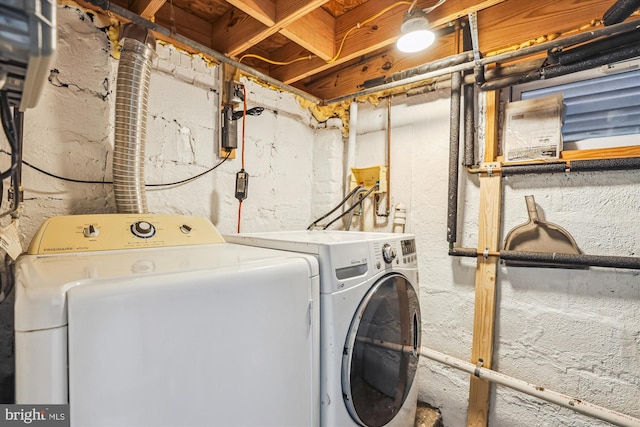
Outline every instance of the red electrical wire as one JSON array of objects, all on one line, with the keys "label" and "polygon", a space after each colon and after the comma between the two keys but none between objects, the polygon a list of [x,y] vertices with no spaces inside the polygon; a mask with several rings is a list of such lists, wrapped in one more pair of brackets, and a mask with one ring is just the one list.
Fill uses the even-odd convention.
[{"label": "red electrical wire", "polygon": [[[245,162],[245,128],[247,112],[247,101],[246,88],[247,87],[243,86],[243,114],[242,129],[241,142],[242,146],[241,151],[241,170],[245,171],[244,170]],[[238,212],[237,229],[237,233],[241,233],[241,218],[242,204],[242,200],[239,200]]]}]

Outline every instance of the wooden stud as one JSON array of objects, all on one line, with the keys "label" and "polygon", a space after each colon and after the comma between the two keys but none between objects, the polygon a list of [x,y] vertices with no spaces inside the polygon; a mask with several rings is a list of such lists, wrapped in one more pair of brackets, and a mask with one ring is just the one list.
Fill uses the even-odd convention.
[{"label": "wooden stud", "polygon": [[266,26],[273,26],[276,21],[276,4],[271,0],[226,0],[232,5],[246,13],[250,16]]},{"label": "wooden stud", "polygon": [[131,10],[146,19],[152,18],[156,13],[166,2],[166,0],[134,0],[131,6],[130,10]]},{"label": "wooden stud", "polygon": [[335,54],[335,48],[333,40],[335,39],[334,26],[334,18],[320,7],[282,29],[280,33],[295,43],[326,61],[331,59]]},{"label": "wooden stud", "polygon": [[561,160],[589,160],[604,159],[619,158],[640,157],[640,148],[639,144],[634,146],[626,146],[610,148],[575,150],[562,151],[560,156]]},{"label": "wooden stud", "polygon": [[[494,256],[483,257],[479,255],[477,262],[475,288],[474,323],[471,362],[476,364],[482,359],[482,366],[490,369],[492,366],[495,320],[496,292],[496,281],[499,258]],[[501,197],[502,189],[500,172],[495,172],[491,174],[484,173],[480,175],[480,206],[479,210],[478,251],[499,251],[501,207]],[[479,427],[487,426],[488,422],[490,392],[491,384],[487,380],[471,377],[469,396],[468,419],[468,426]],[[484,157],[485,165],[489,164],[495,160],[498,150],[498,112],[499,98],[498,91],[487,93],[486,143]]]},{"label": "wooden stud", "polygon": [[[294,23],[312,12],[328,0],[319,0],[305,1],[295,0],[279,1],[274,10],[276,15],[274,20],[271,13],[264,10],[269,2],[265,0],[234,0],[234,5],[241,7],[241,11],[231,9],[214,23],[212,36],[215,49],[225,53],[232,57],[237,57],[254,45]],[[333,37],[333,30],[329,33],[315,34],[309,33],[304,42],[313,47],[318,36]],[[317,22],[310,17],[308,23],[312,23],[316,28],[323,28],[327,26]],[[294,29],[291,34],[299,36],[303,33]],[[324,50],[319,50],[325,57]]]}]

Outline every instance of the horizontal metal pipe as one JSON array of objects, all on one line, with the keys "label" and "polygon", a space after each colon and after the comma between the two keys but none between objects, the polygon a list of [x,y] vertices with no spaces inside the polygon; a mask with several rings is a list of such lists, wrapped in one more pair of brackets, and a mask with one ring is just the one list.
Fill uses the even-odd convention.
[{"label": "horizontal metal pipe", "polygon": [[166,37],[224,63],[228,64],[273,86],[301,97],[317,104],[322,104],[322,100],[310,94],[292,86],[283,83],[269,76],[230,58],[206,46],[178,34],[173,33],[169,30],[155,23],[143,18],[127,9],[117,5],[110,1],[96,0],[85,0],[86,2],[105,10],[120,16],[125,19],[140,25]]},{"label": "horizontal metal pipe", "polygon": [[[500,171],[503,176],[528,174],[547,173],[580,172],[585,172],[611,170],[627,170],[640,169],[640,157],[630,157],[628,158],[617,158],[589,160],[573,160],[564,162],[552,163],[544,163],[524,165],[502,165]],[[470,169],[470,173],[482,173],[487,171],[481,169]]]},{"label": "horizontal metal pipe", "polygon": [[633,13],[633,12],[640,7],[640,0],[618,0],[607,10],[603,16],[603,21],[606,26],[618,23],[623,21]]},{"label": "horizontal metal pipe", "polygon": [[580,61],[593,56],[599,55],[603,52],[619,48],[619,47],[633,43],[637,43],[640,39],[640,31],[635,30],[633,31],[620,34],[615,34],[608,37],[575,47],[568,50],[563,50],[556,52],[550,52],[548,56],[550,60],[557,61],[560,65],[564,65],[575,62]]},{"label": "horizontal metal pipe", "polygon": [[570,64],[557,66],[552,66],[542,69],[542,74],[541,78],[547,79],[561,76],[573,73],[624,60],[636,57],[640,55],[640,44],[636,44],[624,47],[623,47],[614,51],[607,52],[592,58]]},{"label": "horizontal metal pipe", "polygon": [[567,164],[563,162],[564,163],[545,163],[525,165],[502,165],[501,172],[503,176],[512,175],[532,174],[539,173],[562,173],[567,171]]},{"label": "horizontal metal pipe", "polygon": [[576,265],[602,267],[634,269],[640,269],[640,257],[610,256],[581,254],[547,253],[512,251],[501,250],[499,253],[500,258],[506,261],[528,261],[544,263],[550,263],[566,265]]},{"label": "horizontal metal pipe", "polygon": [[324,101],[324,105],[329,105],[376,93],[409,84],[424,81],[432,78],[454,73],[460,71],[468,70],[473,68],[473,61],[465,63],[449,66],[421,74],[414,74],[413,70],[414,70],[434,63],[430,63],[404,72],[408,75],[412,75],[412,77],[408,77],[402,80],[393,81],[389,83],[383,84],[346,95],[330,99]]},{"label": "horizontal metal pipe", "polygon": [[611,423],[618,426],[631,427],[640,427],[640,419],[576,398],[571,397],[539,385],[535,385],[493,370],[482,367],[422,346],[420,350],[420,355],[446,365],[463,371],[475,376],[510,388],[575,411],[579,413]]},{"label": "horizontal metal pipe", "polygon": [[628,59],[636,57],[640,55],[640,44],[629,45],[613,51],[606,52],[595,57],[564,65],[558,65],[550,66],[531,71],[524,74],[517,74],[485,82],[480,86],[483,91],[497,90],[515,85],[543,79],[548,79],[565,75]]},{"label": "horizontal metal pipe", "polygon": [[601,37],[621,32],[629,31],[640,28],[640,21],[630,21],[589,31],[571,36],[565,37],[519,49],[514,51],[487,57],[480,60],[480,65],[487,65],[495,63],[505,62],[514,59],[530,55],[543,51],[561,47],[571,46],[589,41]]},{"label": "horizontal metal pipe", "polygon": [[453,55],[416,67],[392,74],[387,80],[390,82],[395,81],[401,81],[414,76],[419,75],[457,65],[463,64],[473,60],[473,52],[469,51],[454,55]]},{"label": "horizontal metal pipe", "polygon": [[523,74],[513,75],[493,80],[486,81],[480,86],[482,91],[492,91],[529,82],[540,80],[542,76],[541,70],[535,70]]},{"label": "horizontal metal pipe", "polygon": [[[395,88],[400,86],[425,80],[459,71],[471,70],[478,65],[487,65],[504,62],[556,48],[570,46],[619,32],[629,31],[640,28],[640,21],[630,21],[563,38],[557,39],[520,49],[484,58],[477,62],[471,61],[460,64],[437,69],[433,66],[437,61],[403,71],[403,75],[412,75],[404,79],[395,81],[324,101],[325,106],[331,104]],[[425,69],[433,70],[422,74],[415,74]]]},{"label": "horizontal metal pipe", "polygon": [[640,169],[640,157],[630,157],[628,158],[617,158],[597,160],[574,160],[570,162],[570,170],[578,172],[610,170],[625,170]]},{"label": "horizontal metal pipe", "polygon": [[504,250],[498,251],[488,251],[484,252],[471,248],[450,248],[449,255],[453,256],[468,257],[491,256],[496,256],[505,261],[520,261],[544,264],[555,264],[571,266],[579,265],[586,266],[613,268],[640,269],[640,257],[612,256],[580,254],[550,253],[541,252],[511,251]]}]

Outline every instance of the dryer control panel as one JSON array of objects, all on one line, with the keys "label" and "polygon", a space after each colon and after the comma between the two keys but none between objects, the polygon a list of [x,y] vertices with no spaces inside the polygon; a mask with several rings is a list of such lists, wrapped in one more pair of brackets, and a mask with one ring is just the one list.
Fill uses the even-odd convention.
[{"label": "dryer control panel", "polygon": [[223,243],[224,239],[210,221],[205,218],[189,216],[144,214],[96,214],[52,217],[44,222],[34,237],[27,254],[51,254],[129,249],[206,244]]}]

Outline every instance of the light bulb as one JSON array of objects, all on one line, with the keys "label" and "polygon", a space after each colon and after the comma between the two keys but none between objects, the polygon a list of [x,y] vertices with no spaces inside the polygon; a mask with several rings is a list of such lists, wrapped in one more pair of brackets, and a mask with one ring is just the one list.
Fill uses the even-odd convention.
[{"label": "light bulb", "polygon": [[402,36],[397,40],[397,46],[400,51],[408,53],[417,52],[430,46],[435,40],[435,34],[429,28],[429,22],[424,11],[420,9],[414,9],[404,14],[401,29]]},{"label": "light bulb", "polygon": [[435,41],[435,34],[429,30],[418,30],[405,34],[398,39],[397,44],[398,49],[403,52],[408,53],[418,52],[427,48]]}]

